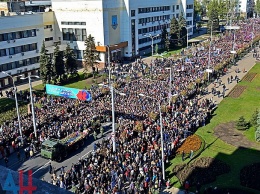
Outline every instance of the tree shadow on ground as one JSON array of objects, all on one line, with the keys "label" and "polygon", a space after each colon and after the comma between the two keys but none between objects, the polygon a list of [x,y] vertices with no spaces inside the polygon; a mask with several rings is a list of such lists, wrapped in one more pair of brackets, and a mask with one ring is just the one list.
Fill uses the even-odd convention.
[{"label": "tree shadow on ground", "polygon": [[[214,158],[203,157],[199,158],[194,158],[186,164],[178,165],[173,168],[173,171],[167,174],[174,174],[179,180],[182,186],[187,180],[191,186],[193,191],[199,188],[200,193],[209,194],[249,194],[260,193],[260,181],[259,183],[260,176],[258,172],[252,174],[252,170],[248,172],[241,171],[244,166],[250,166],[254,163],[260,163],[259,151],[243,147],[238,147],[234,152],[229,155],[222,153],[220,153]],[[205,149],[218,149],[218,146],[215,146],[214,143],[218,138],[217,137],[214,141],[206,146]],[[225,174],[225,179],[220,180],[218,176],[222,177],[221,174]],[[197,187],[199,182],[201,186]],[[230,180],[234,180],[231,184]],[[236,173],[239,176],[235,177]],[[234,187],[231,185],[237,185]]]}]

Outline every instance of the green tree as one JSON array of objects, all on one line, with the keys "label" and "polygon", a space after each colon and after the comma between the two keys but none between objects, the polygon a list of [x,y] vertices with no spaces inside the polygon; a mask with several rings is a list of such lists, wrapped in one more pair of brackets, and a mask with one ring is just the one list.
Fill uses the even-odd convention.
[{"label": "green tree", "polygon": [[216,0],[212,0],[208,5],[208,10],[207,15],[209,19],[207,27],[208,29],[208,33],[211,33],[211,26],[212,28],[213,33],[215,31],[219,31],[219,13],[217,7],[218,9],[218,1]]},{"label": "green tree", "polygon": [[164,25],[162,30],[161,37],[161,42],[162,48],[165,48],[165,42],[167,35],[167,30],[165,25]]},{"label": "green tree", "polygon": [[203,0],[201,1],[202,9],[202,16],[206,16],[207,12],[208,5],[210,1],[208,0]]},{"label": "green tree", "polygon": [[47,52],[45,45],[45,44],[44,40],[41,48],[39,63],[40,63],[40,76],[44,84],[49,83],[51,82],[52,74],[52,66],[49,55]]},{"label": "green tree", "polygon": [[100,53],[96,50],[95,41],[94,37],[90,36],[92,35],[90,34],[85,41],[84,59],[84,73],[87,73],[89,67],[90,68],[91,68],[93,73],[93,77],[95,77],[95,66],[99,63],[96,61],[100,61],[100,57],[99,55]]},{"label": "green tree", "polygon": [[65,70],[67,74],[76,75],[77,75],[78,71],[77,73],[77,66],[76,59],[74,51],[70,48],[69,44],[67,44],[66,49],[64,52],[64,60]]},{"label": "green tree", "polygon": [[241,117],[239,117],[238,121],[236,123],[236,128],[239,130],[244,130],[248,129],[249,125],[248,127],[248,121],[247,123],[245,119],[242,115]]},{"label": "green tree", "polygon": [[259,17],[260,11],[260,0],[256,0],[254,9],[255,9],[256,14],[257,12],[257,17]]},{"label": "green tree", "polygon": [[181,13],[178,21],[178,28],[179,26],[178,33],[178,37],[179,41],[182,45],[186,45],[187,44],[186,40],[187,42],[187,32],[186,25],[186,21],[183,15],[183,13]]},{"label": "green tree", "polygon": [[170,27],[170,41],[171,45],[169,46],[173,47],[177,44],[178,40],[178,33],[179,25],[177,20],[174,16],[171,20]]},{"label": "green tree", "polygon": [[253,113],[251,118],[250,121],[250,125],[254,127],[257,127],[257,123],[259,112],[259,111],[257,108]]},{"label": "green tree", "polygon": [[63,58],[63,53],[61,52],[59,47],[57,43],[55,46],[55,47],[53,55],[53,80],[56,85],[56,83],[59,78],[60,82],[63,82],[62,76],[64,75],[65,71],[64,63]]},{"label": "green tree", "polygon": [[202,16],[203,10],[202,4],[197,0],[194,0],[194,20],[195,20],[197,16]]},{"label": "green tree", "polygon": [[157,43],[155,46],[155,53],[158,54],[159,48]]},{"label": "green tree", "polygon": [[165,48],[168,52],[170,47],[170,42],[168,34],[166,34],[165,44]]},{"label": "green tree", "polygon": [[220,0],[216,3],[218,3],[218,9],[217,7],[218,11],[219,17],[221,19],[226,19],[226,18],[228,11],[228,4],[226,0]]}]

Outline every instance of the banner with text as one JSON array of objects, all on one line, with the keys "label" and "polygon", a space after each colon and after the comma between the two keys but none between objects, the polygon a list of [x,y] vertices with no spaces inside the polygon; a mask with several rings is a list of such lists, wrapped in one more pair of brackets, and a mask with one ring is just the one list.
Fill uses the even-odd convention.
[{"label": "banner with text", "polygon": [[91,101],[92,100],[91,93],[89,91],[77,89],[75,88],[71,88],[60,86],[53,85],[49,84],[46,84],[46,93],[50,95],[60,96],[62,97],[76,99],[87,101]]}]

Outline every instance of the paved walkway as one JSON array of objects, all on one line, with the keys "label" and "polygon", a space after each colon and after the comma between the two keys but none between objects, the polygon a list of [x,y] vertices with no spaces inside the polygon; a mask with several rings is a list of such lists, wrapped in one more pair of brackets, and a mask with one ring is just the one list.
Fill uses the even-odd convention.
[{"label": "paved walkway", "polygon": [[[237,66],[233,66],[227,71],[226,75],[222,76],[221,78],[222,84],[225,84],[226,88],[225,96],[229,96],[228,95],[236,85],[238,83],[234,80],[233,79],[232,83],[228,83],[228,77],[229,79],[232,75],[233,77],[233,78],[237,75],[240,80],[242,80],[242,79],[251,68],[255,65],[256,60],[257,59],[253,58],[253,54],[254,53],[250,52],[243,58],[239,61],[237,62]],[[219,97],[215,96],[211,93],[211,88],[215,87],[214,86],[214,83],[211,83],[207,88],[210,93],[202,97],[201,99],[209,98],[213,98],[213,99],[218,105],[223,99],[223,97]],[[216,88],[216,89],[221,91],[222,93],[222,86],[219,87],[221,88]],[[240,71],[241,72],[237,73],[235,72],[238,67]],[[245,73],[243,72],[244,68],[246,70]],[[258,48],[257,50],[259,51],[260,49]],[[217,85],[218,87],[218,84]]]},{"label": "paved walkway", "polygon": [[[229,69],[228,70],[227,74],[225,75],[220,78],[222,80],[222,84],[225,84],[227,87],[226,96],[228,95],[231,90],[235,87],[237,83],[236,81],[232,81],[229,85],[227,79],[231,77],[232,74],[233,78],[237,75],[239,78],[241,80],[251,68],[255,65],[256,60],[257,59],[253,58],[253,54],[254,53],[250,52],[243,58],[239,61],[236,63],[238,64],[237,66],[233,66]],[[184,191],[173,187],[169,189],[165,189],[161,194],[185,194],[185,192]],[[200,98],[202,99],[206,99],[213,98],[213,99],[217,105],[218,104],[223,100],[223,97],[218,98],[220,97],[215,96],[211,93],[210,93]],[[209,92],[210,90],[211,92],[211,88],[214,87],[214,83],[212,83],[207,87]],[[240,71],[241,72],[237,73],[235,71],[238,67]],[[243,69],[247,70],[245,71],[247,72],[243,73]],[[260,50],[259,48],[258,51]],[[221,89],[222,91],[222,86]]]},{"label": "paved walkway", "polygon": [[[243,73],[243,69],[245,69],[247,73],[255,64],[256,59],[254,57],[253,59],[253,54],[252,52],[248,54],[245,57],[239,61],[237,66],[233,66],[229,69],[228,70],[227,74],[221,77],[222,83],[223,84],[224,84],[227,86],[226,97],[230,91],[235,87],[236,83],[236,81],[234,81],[228,85],[227,80],[229,76],[230,78],[231,74],[234,78],[237,74],[240,80],[247,74],[245,73]],[[165,194],[185,194],[185,192],[184,191],[173,187],[169,189],[166,189],[162,192],[160,193]],[[216,104],[219,104],[223,99],[223,97],[219,97],[212,95],[214,94],[209,93],[201,98],[202,99],[208,98],[213,98],[214,101],[215,99]],[[24,85],[17,86],[18,90],[24,90],[29,88],[29,86],[28,84],[24,84]],[[32,86],[34,86],[38,85],[42,83],[40,79],[39,81],[32,82]],[[212,82],[208,87],[208,91],[211,91],[211,88],[215,86],[214,85]],[[145,61],[151,61],[151,57],[147,57],[146,56]],[[238,67],[240,71],[241,72],[237,73],[235,71]],[[191,191],[190,194],[192,194]],[[260,50],[259,48],[258,51]]]},{"label": "paved walkway", "polygon": [[214,135],[216,136],[228,144],[235,146],[235,147],[252,148],[259,150],[260,150],[259,144],[256,143],[248,140],[242,132],[238,130],[236,130],[235,122],[229,122],[227,123],[223,123],[217,126],[214,130]]}]

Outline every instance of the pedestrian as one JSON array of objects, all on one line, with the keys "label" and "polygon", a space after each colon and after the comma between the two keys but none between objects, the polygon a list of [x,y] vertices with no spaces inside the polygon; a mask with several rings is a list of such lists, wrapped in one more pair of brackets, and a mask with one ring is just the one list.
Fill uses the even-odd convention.
[{"label": "pedestrian", "polygon": [[182,161],[186,160],[185,159],[185,154],[183,150],[182,152]]},{"label": "pedestrian", "polygon": [[184,186],[186,194],[187,192],[188,194],[190,186],[188,181],[186,181]]},{"label": "pedestrian", "polygon": [[193,157],[193,155],[194,153],[192,149],[190,152],[190,159],[194,158]]},{"label": "pedestrian", "polygon": [[170,180],[168,179],[166,183],[166,186],[168,190],[170,187]]},{"label": "pedestrian", "polygon": [[65,167],[63,166],[61,166],[60,170],[62,175],[63,173],[64,175],[65,170],[64,172]]},{"label": "pedestrian", "polygon": [[104,129],[102,125],[101,125],[100,129],[101,137],[103,137]]},{"label": "pedestrian", "polygon": [[50,162],[49,164],[49,174],[52,174],[53,168]]},{"label": "pedestrian", "polygon": [[33,150],[31,148],[29,154],[30,154],[30,158],[31,160],[34,154]]},{"label": "pedestrian", "polygon": [[26,160],[28,157],[29,159],[29,152],[28,148],[25,148],[24,150]]},{"label": "pedestrian", "polygon": [[94,129],[93,135],[95,141],[97,138],[97,134],[95,130]]},{"label": "pedestrian", "polygon": [[230,82],[230,78],[228,76],[227,81],[229,85]]},{"label": "pedestrian", "polygon": [[231,75],[230,79],[230,83],[232,83],[233,80],[233,76]]},{"label": "pedestrian", "polygon": [[217,91],[218,98],[220,98],[220,93],[221,95],[220,91]]},{"label": "pedestrian", "polygon": [[8,161],[9,161],[7,157],[5,157],[4,160],[6,164],[6,168],[8,165]]}]

